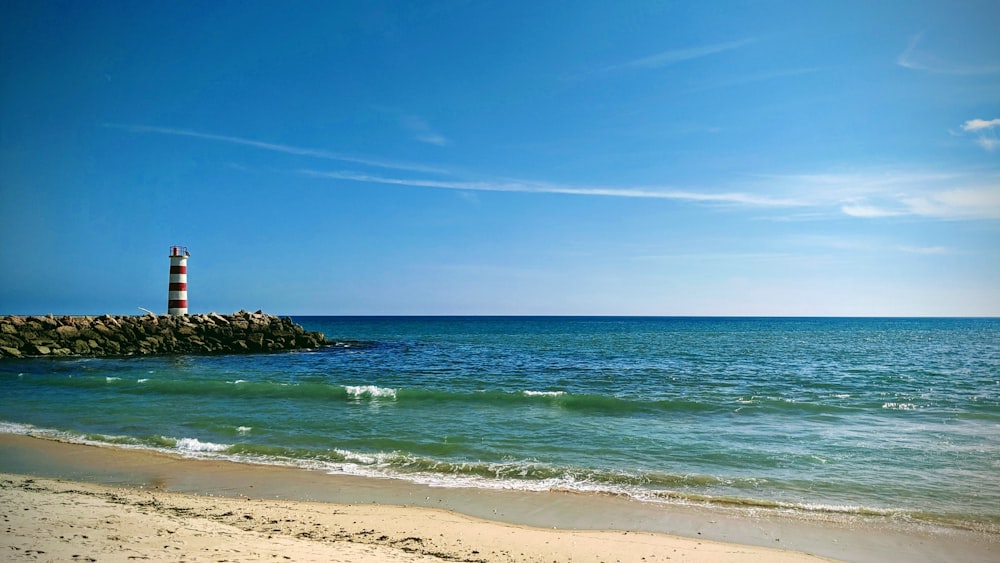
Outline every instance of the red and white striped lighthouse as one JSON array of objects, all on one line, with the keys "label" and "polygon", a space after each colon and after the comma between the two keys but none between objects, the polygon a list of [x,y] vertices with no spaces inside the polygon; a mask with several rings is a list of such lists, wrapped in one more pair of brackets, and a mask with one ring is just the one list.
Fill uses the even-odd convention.
[{"label": "red and white striped lighthouse", "polygon": [[168,299],[168,315],[188,315],[187,285],[187,260],[190,255],[185,246],[170,246],[170,269]]}]

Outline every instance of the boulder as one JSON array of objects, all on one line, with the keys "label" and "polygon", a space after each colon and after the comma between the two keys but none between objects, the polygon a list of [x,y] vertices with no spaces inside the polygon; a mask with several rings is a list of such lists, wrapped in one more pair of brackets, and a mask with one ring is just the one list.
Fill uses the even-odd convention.
[{"label": "boulder", "polygon": [[18,358],[22,356],[22,352],[17,348],[6,346],[0,346],[0,355],[9,356],[13,357]]},{"label": "boulder", "polygon": [[91,353],[91,348],[88,343],[82,340],[76,340],[73,344],[72,350],[74,354],[81,355],[87,355]]},{"label": "boulder", "polygon": [[70,339],[74,338],[79,335],[79,330],[76,326],[70,325],[62,325],[55,328],[57,334],[63,338]]},{"label": "boulder", "polygon": [[213,322],[217,324],[229,325],[230,321],[224,317],[216,313],[213,312],[208,314],[207,318]]}]

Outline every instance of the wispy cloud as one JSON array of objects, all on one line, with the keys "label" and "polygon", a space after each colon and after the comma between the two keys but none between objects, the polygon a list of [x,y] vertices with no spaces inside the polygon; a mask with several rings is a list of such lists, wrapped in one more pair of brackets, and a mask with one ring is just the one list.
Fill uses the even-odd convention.
[{"label": "wispy cloud", "polygon": [[[400,172],[392,175],[350,171],[322,171],[302,168],[295,173],[314,177],[365,183],[472,192],[510,192],[666,200],[722,206],[786,210],[794,208],[802,218],[819,220],[839,214],[868,219],[911,217],[956,220],[1000,220],[1000,174],[878,170],[847,174],[833,173],[787,175],[764,175],[727,181],[710,188],[678,188],[667,185],[605,186],[566,184],[532,180],[475,178],[460,179],[452,172],[428,166],[361,157],[328,151],[184,129],[137,125],[106,124],[105,126],[140,133],[185,137],[244,146],[275,152],[357,164]],[[971,119],[962,124],[963,131],[979,134],[991,133],[1000,126],[1000,119]]]},{"label": "wispy cloud", "polygon": [[899,245],[895,249],[907,253],[925,255],[937,255],[954,253],[954,250],[948,247],[942,246],[915,246]]},{"label": "wispy cloud", "polygon": [[900,216],[912,216],[955,220],[960,219],[1000,219],[1000,184],[991,186],[975,187],[919,189],[888,194],[874,194],[866,199],[877,201],[873,203],[855,203],[844,205],[841,210],[846,214],[857,217],[874,218]]},{"label": "wispy cloud", "polygon": [[936,56],[918,48],[923,40],[923,32],[911,38],[905,50],[898,56],[896,61],[898,65],[908,69],[943,74],[966,75],[974,75],[1000,73],[1000,65],[973,65],[941,60]]},{"label": "wispy cloud", "polygon": [[451,140],[430,126],[428,120],[423,117],[408,112],[398,107],[381,105],[376,104],[369,107],[380,114],[388,116],[399,124],[398,125],[409,133],[413,139],[419,142],[443,147],[451,144]]},{"label": "wispy cloud", "polygon": [[269,151],[317,158],[321,159],[355,163],[379,168],[404,171],[437,174],[448,174],[448,171],[423,165],[388,161],[344,154],[321,149],[306,148],[267,142],[233,136],[208,133],[193,130],[141,125],[130,125],[106,123],[105,127],[121,129],[135,133],[148,133],[164,135],[187,137],[252,147]]},{"label": "wispy cloud", "polygon": [[753,43],[755,39],[748,39],[709,45],[669,50],[652,55],[605,67],[601,70],[607,72],[612,71],[642,69],[654,69],[737,49]]},{"label": "wispy cloud", "polygon": [[901,253],[924,255],[954,254],[959,251],[950,247],[938,245],[918,246],[895,243],[878,238],[846,235],[797,234],[788,238],[787,242],[797,248],[805,248],[810,250],[805,255],[813,255],[812,249],[831,249],[835,251],[842,251],[855,255],[859,253]]},{"label": "wispy cloud", "polygon": [[402,125],[412,133],[417,141],[438,146],[445,146],[451,143],[448,139],[430,127],[424,118],[413,115],[405,115],[400,118]]},{"label": "wispy cloud", "polygon": [[903,210],[882,208],[871,205],[859,204],[846,204],[841,206],[841,211],[848,216],[863,218],[879,218],[901,216],[907,213]]},{"label": "wispy cloud", "polygon": [[[968,120],[962,124],[961,129],[966,132],[976,133],[975,143],[989,151],[993,150],[1000,147],[1000,141],[994,129],[1000,127],[1000,119],[982,120],[984,119],[976,119]],[[953,132],[951,134],[960,135]]]},{"label": "wispy cloud", "polygon": [[952,220],[981,219],[1000,219],[1000,176],[933,172],[896,172],[887,170],[848,174],[825,174],[777,176],[768,177],[773,190],[794,193],[818,208],[833,208],[848,216],[869,219],[897,217],[917,217]]},{"label": "wispy cloud", "polygon": [[735,260],[746,261],[785,261],[798,258],[815,259],[815,257],[798,256],[792,253],[778,252],[690,252],[684,253],[645,255],[636,255],[629,259],[636,261],[723,261],[730,262]]},{"label": "wispy cloud", "polygon": [[742,183],[748,190],[724,190],[705,191],[658,186],[599,186],[560,184],[541,181],[519,180],[482,180],[460,181],[385,176],[345,171],[321,171],[304,169],[296,172],[311,177],[366,183],[476,192],[509,192],[669,200],[683,202],[759,208],[813,210],[812,220],[827,219],[837,214],[866,219],[909,217],[953,220],[1000,219],[1000,178],[977,178],[945,173],[906,173],[832,174],[768,176],[767,191],[757,182]]},{"label": "wispy cloud", "polygon": [[310,170],[299,170],[301,174],[314,177],[370,183],[453,190],[563,194],[572,195],[659,199],[722,204],[774,207],[802,206],[802,202],[789,198],[770,197],[738,192],[708,193],[650,187],[608,187],[578,186],[541,182],[510,180],[506,181],[447,181],[407,178],[394,178],[349,172],[330,172]]},{"label": "wispy cloud", "polygon": [[991,151],[999,147],[1000,147],[1000,141],[996,138],[991,138],[983,136],[976,139],[976,143],[987,151]]},{"label": "wispy cloud", "polygon": [[814,73],[826,70],[826,67],[806,67],[802,68],[798,68],[751,74],[731,77],[727,79],[697,87],[691,90],[695,92],[722,88],[726,88],[791,77]]}]

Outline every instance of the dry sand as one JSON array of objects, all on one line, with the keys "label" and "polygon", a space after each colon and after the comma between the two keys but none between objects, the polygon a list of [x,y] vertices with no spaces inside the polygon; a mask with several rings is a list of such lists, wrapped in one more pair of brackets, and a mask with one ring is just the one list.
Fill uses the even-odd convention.
[{"label": "dry sand", "polygon": [[4,533],[0,542],[0,559],[8,561],[124,561],[149,560],[220,561],[530,561],[751,561],[804,562],[822,559],[794,552],[645,533],[554,530],[524,527],[481,520],[441,510],[413,507],[357,505],[211,497],[0,474],[0,499]]}]

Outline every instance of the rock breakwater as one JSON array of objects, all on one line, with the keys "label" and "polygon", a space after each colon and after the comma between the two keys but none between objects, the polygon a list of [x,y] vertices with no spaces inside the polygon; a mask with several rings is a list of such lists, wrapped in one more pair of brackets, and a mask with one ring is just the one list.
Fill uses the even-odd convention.
[{"label": "rock breakwater", "polygon": [[0,316],[0,357],[49,356],[117,356],[195,354],[260,353],[319,347],[326,343],[323,333],[307,331],[289,319],[266,314],[260,311],[253,313],[242,311],[230,315],[206,314],[171,316],[150,314],[138,316]]}]

